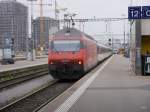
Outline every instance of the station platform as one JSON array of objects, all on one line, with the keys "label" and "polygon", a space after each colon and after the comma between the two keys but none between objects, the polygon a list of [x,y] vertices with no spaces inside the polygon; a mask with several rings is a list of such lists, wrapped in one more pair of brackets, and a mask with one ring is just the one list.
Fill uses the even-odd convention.
[{"label": "station platform", "polygon": [[147,77],[137,76],[132,72],[129,59],[125,58],[122,56],[118,55],[114,55],[109,59],[93,71],[86,76],[88,78],[84,78],[72,87],[70,88],[64,93],[48,104],[39,111],[40,112],[150,112],[150,77]]},{"label": "station platform", "polygon": [[0,72],[2,72],[12,70],[25,68],[35,66],[46,64],[48,63],[48,58],[38,58],[40,59],[36,59],[33,61],[21,60],[23,61],[16,61],[15,64],[3,65],[0,64]]}]

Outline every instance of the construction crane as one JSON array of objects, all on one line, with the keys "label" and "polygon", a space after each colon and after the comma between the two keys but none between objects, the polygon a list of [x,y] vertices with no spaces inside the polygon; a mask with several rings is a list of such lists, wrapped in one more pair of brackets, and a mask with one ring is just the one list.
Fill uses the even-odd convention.
[{"label": "construction crane", "polygon": [[[40,5],[39,3],[40,7],[40,41],[39,50],[40,52],[38,53],[42,54],[45,49],[45,45],[44,32],[44,23],[43,10],[43,5],[49,5],[47,4],[43,4],[43,0],[40,0]],[[55,0],[55,19],[58,19],[59,13],[61,11],[65,11],[68,9],[66,8],[58,8],[57,1]]]}]

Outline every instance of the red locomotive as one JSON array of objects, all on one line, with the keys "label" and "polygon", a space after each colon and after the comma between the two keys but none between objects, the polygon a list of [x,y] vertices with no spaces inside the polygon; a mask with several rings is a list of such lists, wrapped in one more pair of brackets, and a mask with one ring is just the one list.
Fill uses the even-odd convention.
[{"label": "red locomotive", "polygon": [[97,65],[98,61],[98,51],[101,51],[98,46],[96,41],[93,38],[86,34],[76,29],[72,28],[66,29],[68,28],[58,31],[50,41],[49,57],[48,61],[50,74],[56,79],[77,79],[83,76],[85,72],[86,72],[92,68]]}]

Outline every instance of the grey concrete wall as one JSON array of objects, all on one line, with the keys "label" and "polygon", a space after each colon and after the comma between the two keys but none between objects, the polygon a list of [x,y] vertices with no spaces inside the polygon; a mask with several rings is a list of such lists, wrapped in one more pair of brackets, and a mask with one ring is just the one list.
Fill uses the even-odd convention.
[{"label": "grey concrete wall", "polygon": [[135,69],[136,74],[141,74],[141,68],[142,70],[141,66],[142,68],[141,63],[142,65],[141,60],[141,36],[142,38],[141,31],[141,20],[136,20],[136,44],[135,42],[136,46],[134,47],[136,47],[135,51],[136,49],[136,62],[135,60],[136,64],[136,71]]},{"label": "grey concrete wall", "polygon": [[142,32],[142,35],[150,35],[150,19],[144,19],[142,21],[141,19],[141,24],[142,30],[141,28]]},{"label": "grey concrete wall", "polygon": [[132,67],[135,73],[139,75],[141,75],[142,68],[141,63],[141,36],[142,38],[141,31],[141,20],[134,20],[133,25],[132,23],[131,36],[131,55]]}]

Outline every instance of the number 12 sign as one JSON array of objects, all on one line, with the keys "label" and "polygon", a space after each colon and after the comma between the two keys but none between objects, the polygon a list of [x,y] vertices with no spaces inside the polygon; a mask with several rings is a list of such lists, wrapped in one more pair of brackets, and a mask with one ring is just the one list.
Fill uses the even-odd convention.
[{"label": "number 12 sign", "polygon": [[128,7],[128,19],[141,19],[141,16],[142,12],[141,14],[142,7],[140,6],[135,6],[133,7]]}]

